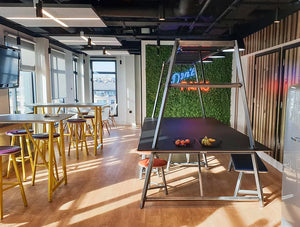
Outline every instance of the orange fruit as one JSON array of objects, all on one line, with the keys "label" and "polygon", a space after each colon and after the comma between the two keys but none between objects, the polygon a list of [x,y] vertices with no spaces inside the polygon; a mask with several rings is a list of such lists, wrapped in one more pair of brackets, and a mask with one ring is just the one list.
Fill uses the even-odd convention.
[{"label": "orange fruit", "polygon": [[190,144],[190,140],[188,139],[186,139],[185,142],[186,144]]},{"label": "orange fruit", "polygon": [[185,145],[185,140],[181,140],[180,144],[181,142],[181,145]]},{"label": "orange fruit", "polygon": [[175,141],[175,145],[178,145],[176,146],[180,145],[181,141],[179,139]]}]

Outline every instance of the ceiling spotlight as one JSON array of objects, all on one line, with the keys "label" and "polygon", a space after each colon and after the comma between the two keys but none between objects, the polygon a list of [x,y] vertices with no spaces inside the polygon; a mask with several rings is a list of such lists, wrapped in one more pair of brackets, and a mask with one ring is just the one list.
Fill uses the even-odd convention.
[{"label": "ceiling spotlight", "polygon": [[159,5],[159,10],[158,15],[159,13],[158,17],[159,21],[165,21],[165,11],[164,0],[161,0],[160,4]]},{"label": "ceiling spotlight", "polygon": [[89,36],[87,46],[90,47],[92,46],[92,42],[90,37]]},{"label": "ceiling spotlight", "polygon": [[279,8],[276,8],[275,13],[274,23],[280,23],[280,21],[278,17],[279,12]]},{"label": "ceiling spotlight", "polygon": [[42,6],[43,3],[42,0],[39,0],[38,3],[36,3],[35,7],[36,5],[36,17],[43,17]]}]

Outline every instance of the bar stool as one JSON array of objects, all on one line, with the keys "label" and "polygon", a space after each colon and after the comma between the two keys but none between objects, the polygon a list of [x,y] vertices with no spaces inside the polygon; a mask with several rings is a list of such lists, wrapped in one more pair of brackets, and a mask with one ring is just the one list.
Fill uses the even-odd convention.
[{"label": "bar stool", "polygon": [[[21,148],[17,146],[0,146],[0,172],[1,170],[0,179],[0,218],[3,219],[3,191],[7,190],[14,187],[14,186],[19,185],[23,201],[25,207],[27,206],[27,202],[23,186],[19,173],[15,156],[15,154],[19,153],[21,150]],[[15,172],[18,182],[10,182],[4,183],[2,177],[2,156],[10,156],[11,159],[14,167]],[[3,186],[6,185],[11,185],[5,188]]]},{"label": "bar stool", "polygon": [[[79,159],[78,146],[79,143],[81,143],[81,151],[82,149],[82,144],[85,143],[86,153],[88,156],[88,150],[84,128],[84,124],[86,123],[86,120],[81,118],[72,118],[67,120],[68,125],[70,130],[70,137],[69,143],[68,156],[70,156],[70,151],[71,145],[74,141],[75,142],[76,150],[76,158]],[[80,130],[80,134],[78,134],[79,128]],[[76,138],[73,138],[73,134],[74,132],[74,137]],[[75,126],[75,130],[74,128]]]},{"label": "bar stool", "polygon": [[[148,186],[147,184],[148,190],[160,188],[165,188],[165,192],[166,196],[168,193],[168,191],[165,177],[164,168],[167,164],[167,161],[158,158],[154,158],[153,163],[153,168],[161,168],[162,174],[162,176],[163,184],[159,184],[150,182]],[[149,165],[149,158],[147,158],[142,160],[138,163],[140,167],[145,168],[147,169]],[[150,184],[155,184],[159,186],[154,187],[150,187]]]},{"label": "bar stool", "polygon": [[[32,176],[32,185],[34,185],[36,172],[36,167],[44,167],[48,168],[48,163],[46,160],[46,147],[48,143],[49,138],[49,134],[47,133],[41,133],[37,134],[33,134],[32,136],[37,142],[37,146],[40,147],[42,141],[42,148],[41,153],[42,151],[42,156],[41,158],[45,161],[42,163],[38,163],[39,152],[35,150],[34,165]],[[58,150],[60,150],[59,148],[59,144],[57,138],[61,136],[60,135],[59,133],[54,133],[53,136],[54,142],[58,143],[57,144]],[[59,179],[55,155],[54,158],[54,165],[56,173],[56,178]]]},{"label": "bar stool", "polygon": [[83,119],[87,120],[86,121],[85,125],[86,129],[85,127],[85,132],[89,132],[84,134],[86,135],[84,136],[88,136],[93,137],[93,134],[91,130],[89,123],[88,125],[88,121],[89,119],[92,125],[93,132],[94,132],[95,125],[94,124],[94,120],[95,116],[93,115],[89,115],[89,114],[87,115],[83,115]]},{"label": "bar stool", "polygon": [[[32,154],[30,146],[29,138],[26,130],[10,130],[12,131],[7,131],[6,134],[7,135],[12,137],[11,144],[11,146],[14,146],[16,141],[17,137],[19,137],[19,141],[21,149],[21,155],[18,157],[16,157],[16,161],[22,163],[22,175],[23,181],[26,181],[26,177],[25,164],[26,161],[30,160],[31,168],[33,171],[33,161]],[[7,178],[9,178],[10,170],[11,170],[12,160],[10,156],[9,158],[7,170]],[[25,155],[24,142],[24,137],[27,145],[28,155]],[[32,131],[34,130],[30,129],[30,133],[34,132]]]},{"label": "bar stool", "polygon": [[[231,154],[231,161],[230,161],[228,170],[230,171],[233,168],[236,172],[240,172],[238,177],[237,182],[234,193],[235,198],[239,194],[259,194],[258,191],[260,189],[254,190],[244,190],[240,189],[242,177],[244,173],[247,174],[254,174],[254,172],[251,154]],[[267,173],[268,171],[266,167],[263,162],[255,152],[255,154],[259,173]]]}]

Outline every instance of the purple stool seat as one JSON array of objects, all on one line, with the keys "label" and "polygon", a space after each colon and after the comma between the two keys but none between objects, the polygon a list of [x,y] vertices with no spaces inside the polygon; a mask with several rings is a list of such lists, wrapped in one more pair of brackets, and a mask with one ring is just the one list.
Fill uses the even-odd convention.
[{"label": "purple stool seat", "polygon": [[[26,135],[27,133],[28,132],[24,129],[21,129],[17,130],[11,130],[6,132],[6,135],[12,136],[19,135]],[[29,132],[32,133],[33,133],[33,129],[29,129]]]},{"label": "purple stool seat", "polygon": [[[39,134],[34,134],[31,136],[35,139],[49,139],[49,134],[47,133],[41,133]],[[60,134],[58,133],[54,133],[53,136],[53,138],[56,138],[60,136]]]},{"label": "purple stool seat", "polygon": [[21,151],[21,148],[17,146],[0,146],[0,155],[8,155],[13,153],[17,153],[17,152]]},{"label": "purple stool seat", "polygon": [[86,120],[81,118],[76,118],[72,119],[68,119],[67,122],[70,123],[82,123],[86,122]]},{"label": "purple stool seat", "polygon": [[96,117],[93,115],[83,115],[83,118],[86,119],[91,119]]}]

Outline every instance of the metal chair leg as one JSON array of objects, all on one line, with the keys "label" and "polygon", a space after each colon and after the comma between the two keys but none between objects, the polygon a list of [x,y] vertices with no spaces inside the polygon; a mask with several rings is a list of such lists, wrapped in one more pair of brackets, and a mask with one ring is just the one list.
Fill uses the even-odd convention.
[{"label": "metal chair leg", "polygon": [[170,153],[168,159],[166,170],[169,171],[170,166],[172,157],[172,153]]},{"label": "metal chair leg", "polygon": [[236,186],[234,193],[235,198],[236,197],[240,189],[241,181],[243,174],[243,172],[240,172],[238,178]]},{"label": "metal chair leg", "polygon": [[208,169],[208,165],[207,158],[205,153],[202,153],[202,156],[204,161],[205,169]]},{"label": "metal chair leg", "polygon": [[163,167],[161,168],[162,172],[162,177],[164,185],[165,190],[165,194],[168,195],[168,191],[165,177],[164,168]]}]

